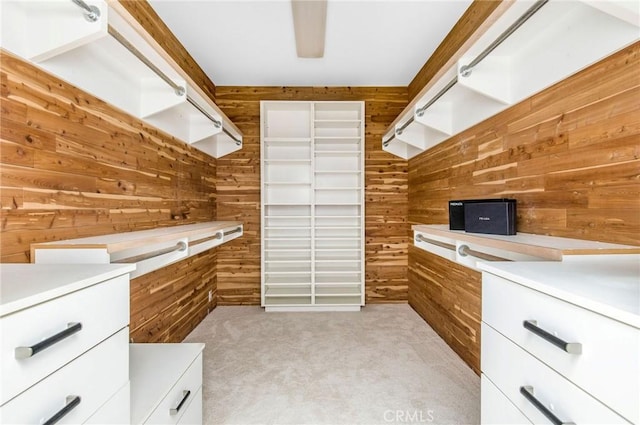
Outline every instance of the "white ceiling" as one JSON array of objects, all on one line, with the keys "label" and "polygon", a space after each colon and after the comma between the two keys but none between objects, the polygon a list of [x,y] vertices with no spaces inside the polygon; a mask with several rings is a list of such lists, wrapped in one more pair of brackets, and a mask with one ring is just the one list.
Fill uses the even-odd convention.
[{"label": "white ceiling", "polygon": [[296,53],[291,7],[289,0],[149,0],[150,4],[216,85],[264,86],[407,86],[412,79],[467,8],[472,0],[328,0],[325,57],[320,59],[299,59]]}]

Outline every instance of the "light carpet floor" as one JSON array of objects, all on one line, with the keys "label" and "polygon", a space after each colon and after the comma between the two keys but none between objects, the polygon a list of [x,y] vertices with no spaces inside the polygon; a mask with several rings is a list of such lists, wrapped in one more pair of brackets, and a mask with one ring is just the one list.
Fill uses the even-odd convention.
[{"label": "light carpet floor", "polygon": [[452,424],[478,424],[480,419],[480,379],[408,305],[370,305],[355,313],[265,313],[261,308],[250,306],[218,307],[186,338],[185,342],[204,342],[203,420],[205,424],[364,424],[413,423]]}]

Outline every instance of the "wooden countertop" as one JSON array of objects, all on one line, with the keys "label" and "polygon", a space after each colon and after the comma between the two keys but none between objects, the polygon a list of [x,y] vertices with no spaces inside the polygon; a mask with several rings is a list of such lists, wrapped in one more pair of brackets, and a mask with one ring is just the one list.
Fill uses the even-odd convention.
[{"label": "wooden countertop", "polygon": [[450,230],[448,225],[413,225],[412,229],[425,235],[431,235],[452,240],[461,241],[543,258],[560,262],[564,256],[583,255],[626,254],[640,254],[640,246],[634,246],[550,236],[522,233],[509,236],[468,233],[464,231]]}]

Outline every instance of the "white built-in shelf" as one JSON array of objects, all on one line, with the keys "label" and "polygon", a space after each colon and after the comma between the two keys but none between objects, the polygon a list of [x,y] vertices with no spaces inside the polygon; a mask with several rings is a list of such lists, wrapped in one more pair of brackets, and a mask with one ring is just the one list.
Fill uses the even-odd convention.
[{"label": "white built-in shelf", "polygon": [[318,225],[317,224],[316,229],[336,229],[340,230],[345,229],[354,229],[359,230],[360,228],[360,226],[352,226],[348,225],[338,226],[324,226]]},{"label": "white built-in shelf", "polygon": [[[473,41],[454,54],[452,59],[405,109],[387,130],[382,140],[384,149],[393,154],[408,159],[473,126],[517,103],[543,90],[640,39],[640,9],[636,1],[593,1],[589,0],[571,1],[551,0],[545,3],[517,0],[498,7],[479,30],[471,37]],[[493,49],[494,43],[515,22],[524,22]],[[468,72],[468,66],[482,55],[481,60]]]},{"label": "white built-in shelf", "polygon": [[319,174],[362,174],[362,171],[349,170],[343,169],[338,169],[334,170],[314,170],[314,173]]},{"label": "white built-in shelf", "polygon": [[333,202],[335,203],[317,203],[314,205],[319,206],[360,206],[361,204],[362,203],[358,203],[352,202],[354,203],[346,202],[341,202],[343,203],[337,202]]},{"label": "white built-in shelf", "polygon": [[339,128],[360,128],[362,121],[358,119],[359,120],[315,120],[314,122],[315,128],[328,128],[332,129]]},{"label": "white built-in shelf", "polygon": [[264,228],[265,230],[282,229],[311,229],[311,227],[309,226],[269,226]]},{"label": "white built-in shelf", "polygon": [[[469,233],[457,230],[450,230],[448,225],[412,225],[415,246],[467,266],[475,268],[483,262],[490,261],[543,261],[570,261],[574,258],[581,256],[596,256],[620,254],[640,254],[640,246],[634,246],[535,234],[519,233],[511,236]],[[472,254],[461,254],[461,246],[472,250]],[[494,258],[487,259],[478,258],[484,254]]]},{"label": "white built-in shelf", "polygon": [[341,285],[350,285],[357,284],[361,281],[361,277],[357,275],[330,275],[327,274],[323,275],[319,275],[315,276],[315,282],[318,286]]},{"label": "white built-in shelf", "polygon": [[[364,180],[364,143],[364,102],[286,102],[265,101],[261,103],[262,217],[262,304],[268,311],[301,310],[358,310],[364,303]],[[331,285],[317,292],[316,282]]]},{"label": "white built-in shelf", "polygon": [[310,185],[313,183],[309,182],[290,182],[280,181],[276,182],[272,181],[270,182],[268,181],[263,183],[266,185],[285,185],[283,186],[292,185]]},{"label": "white built-in shelf", "polygon": [[220,221],[159,228],[148,230],[111,234],[83,238],[31,244],[31,259],[33,263],[44,264],[66,263],[70,264],[87,263],[97,264],[120,263],[136,265],[136,270],[130,275],[133,278],[197,254],[242,236],[244,227],[241,222]]},{"label": "white built-in shelf", "polygon": [[311,163],[311,159],[289,159],[283,158],[281,159],[264,159],[263,161],[266,163]]},{"label": "white built-in shelf", "polygon": [[1,4],[2,33],[0,39],[3,48],[116,107],[166,132],[180,140],[216,158],[226,155],[242,147],[242,134],[207,95],[169,56],[129,13],[117,2],[98,0],[87,0],[87,6],[96,8],[98,15],[93,21],[85,18],[85,10],[70,1],[29,1],[3,0]]},{"label": "white built-in shelf", "polygon": [[314,152],[316,156],[322,155],[335,156],[348,156],[359,155],[362,153],[359,151],[339,151],[319,150],[314,151]]},{"label": "white built-in shelf", "polygon": [[265,142],[269,143],[270,145],[287,144],[295,144],[308,145],[311,141],[311,137],[298,137],[300,138],[292,137],[269,137],[265,138]]},{"label": "white built-in shelf", "polygon": [[266,206],[309,206],[313,204],[309,202],[308,203],[294,202],[289,203],[283,202],[277,202],[279,203],[273,202],[263,204]]},{"label": "white built-in shelf", "polygon": [[281,287],[270,287],[265,290],[265,297],[281,296],[282,297],[294,297],[302,295],[311,295],[311,290],[310,286],[295,286],[291,286]]}]

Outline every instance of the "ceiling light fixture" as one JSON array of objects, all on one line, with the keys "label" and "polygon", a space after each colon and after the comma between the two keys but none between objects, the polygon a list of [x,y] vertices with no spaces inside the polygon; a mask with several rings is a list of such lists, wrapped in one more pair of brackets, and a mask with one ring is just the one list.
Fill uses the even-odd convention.
[{"label": "ceiling light fixture", "polygon": [[322,58],[324,54],[326,23],[327,0],[291,0],[295,35],[297,56],[301,58]]}]

